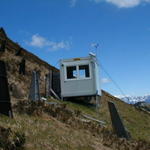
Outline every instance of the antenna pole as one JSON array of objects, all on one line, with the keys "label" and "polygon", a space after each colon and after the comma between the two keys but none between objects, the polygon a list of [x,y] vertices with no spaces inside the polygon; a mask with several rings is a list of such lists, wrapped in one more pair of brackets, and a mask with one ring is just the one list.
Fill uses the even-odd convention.
[{"label": "antenna pole", "polygon": [[97,43],[93,46],[95,47],[96,57],[98,56],[98,50],[99,44]]}]

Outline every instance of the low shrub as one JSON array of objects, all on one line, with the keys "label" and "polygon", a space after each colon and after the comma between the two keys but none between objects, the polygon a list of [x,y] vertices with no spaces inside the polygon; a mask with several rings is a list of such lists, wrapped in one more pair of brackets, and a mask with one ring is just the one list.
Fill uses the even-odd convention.
[{"label": "low shrub", "polygon": [[0,127],[0,149],[3,150],[22,150],[23,148],[24,143],[25,145],[25,137],[24,133],[16,132],[13,131],[9,128]]}]

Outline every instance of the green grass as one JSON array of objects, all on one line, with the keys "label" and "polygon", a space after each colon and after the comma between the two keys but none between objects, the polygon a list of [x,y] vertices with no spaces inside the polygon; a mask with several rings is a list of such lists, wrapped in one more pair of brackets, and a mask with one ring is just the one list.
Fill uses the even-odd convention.
[{"label": "green grass", "polygon": [[[39,150],[43,149],[50,150],[97,150],[101,148],[100,150],[108,150],[112,149],[117,150],[121,149],[124,150],[133,146],[133,150],[135,150],[139,146],[138,139],[146,140],[146,141],[150,142],[150,115],[138,110],[132,106],[124,103],[116,98],[108,96],[107,93],[104,93],[101,102],[101,106],[98,114],[95,108],[66,101],[60,101],[52,99],[48,101],[54,101],[54,102],[66,104],[67,106],[66,108],[71,110],[71,111],[67,111],[68,113],[72,111],[79,111],[80,113],[89,115],[93,117],[106,122],[106,130],[100,129],[97,133],[97,126],[99,130],[99,126],[90,124],[85,125],[77,121],[72,115],[70,119],[64,121],[61,119],[63,110],[57,112],[61,115],[57,117],[53,117],[48,113],[41,113],[41,115],[29,114],[31,115],[14,113],[14,120],[7,117],[1,117],[0,122],[0,126],[10,128],[14,131],[24,133],[26,138],[26,142],[24,146],[26,150]],[[115,137],[108,131],[112,130],[110,117],[107,104],[108,99],[115,102],[120,114],[123,119],[124,123],[134,139],[138,141],[123,141]],[[144,148],[139,149],[141,150],[146,150],[150,149],[149,145]],[[148,143],[142,142],[143,145],[147,145]],[[71,124],[67,121],[71,119]],[[39,112],[43,112],[40,109]]]},{"label": "green grass", "polygon": [[20,132],[24,132],[26,137],[26,143],[24,147],[28,150],[39,150],[44,149],[49,150],[77,150],[75,149],[84,150],[92,150],[96,149],[91,145],[98,145],[94,142],[98,140],[98,138],[91,135],[93,134],[88,131],[83,130],[85,129],[80,129],[78,130],[70,126],[60,122],[53,118],[45,116],[40,117],[32,116],[27,115],[15,114],[15,119],[11,119],[6,117],[1,117],[0,124],[0,126],[5,126],[6,128],[10,128],[13,130]]},{"label": "green grass", "polygon": [[[123,122],[126,127],[131,134],[131,136],[135,139],[142,139],[150,142],[150,114],[144,112],[137,109],[133,106],[125,103],[117,98],[114,97],[103,91],[103,95],[101,99],[101,104],[98,114],[96,110],[96,109],[92,107],[88,107],[84,105],[81,105],[77,103],[73,103],[68,101],[63,102],[62,100],[61,103],[65,103],[69,107],[72,109],[78,110],[82,112],[83,114],[87,114],[93,117],[106,122],[107,127],[110,129],[112,129],[111,124],[111,120],[108,108],[108,106],[107,102],[110,101],[114,102],[122,119],[123,119]],[[57,102],[59,102],[58,100]]]},{"label": "green grass", "polygon": [[105,92],[103,90],[102,105],[100,110],[100,114],[101,118],[107,121],[110,126],[111,122],[108,108],[107,103],[109,101],[113,101],[116,105],[117,109],[118,107],[118,111],[120,114],[121,118],[122,118],[125,125],[131,134],[134,139],[142,139],[146,140],[150,142],[150,114],[144,112],[137,109],[133,106],[125,103],[118,99],[110,96]]}]

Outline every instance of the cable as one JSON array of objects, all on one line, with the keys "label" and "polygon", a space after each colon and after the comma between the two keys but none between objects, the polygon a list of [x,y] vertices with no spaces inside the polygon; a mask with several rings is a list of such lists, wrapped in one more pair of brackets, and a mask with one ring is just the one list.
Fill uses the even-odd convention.
[{"label": "cable", "polygon": [[106,70],[98,58],[98,47],[101,46],[97,43],[94,43],[93,47],[95,47],[95,50],[98,63],[99,61],[100,66],[105,73],[108,77],[113,83],[123,96],[127,99],[127,100],[129,104],[129,99],[125,94],[124,92],[118,84],[111,76]]},{"label": "cable", "polygon": [[105,73],[114,84],[118,89],[122,95],[126,98],[127,98],[129,104],[129,99],[125,94],[124,92],[118,84],[111,76],[106,70],[103,66],[101,62],[100,61],[100,65],[103,70]]},{"label": "cable", "polygon": [[58,63],[59,65],[60,60],[59,60],[53,65],[57,68]]}]

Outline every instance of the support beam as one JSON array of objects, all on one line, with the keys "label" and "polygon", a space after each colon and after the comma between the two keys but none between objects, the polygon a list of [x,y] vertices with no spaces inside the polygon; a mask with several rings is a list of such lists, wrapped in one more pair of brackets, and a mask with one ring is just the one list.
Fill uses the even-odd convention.
[{"label": "support beam", "polygon": [[53,89],[50,90],[55,97],[56,98],[59,100],[60,100],[60,97],[55,93]]}]

